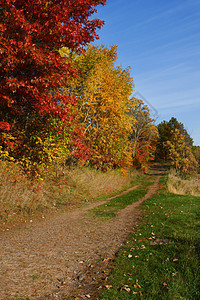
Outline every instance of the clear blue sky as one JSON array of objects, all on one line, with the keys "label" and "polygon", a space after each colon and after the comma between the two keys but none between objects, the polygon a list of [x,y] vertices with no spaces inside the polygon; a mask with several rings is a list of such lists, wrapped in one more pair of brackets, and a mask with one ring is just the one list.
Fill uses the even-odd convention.
[{"label": "clear blue sky", "polygon": [[103,44],[108,47],[113,44],[118,45],[118,59],[117,64],[124,67],[131,66],[131,74],[134,80],[136,97],[139,93],[153,106],[158,113],[157,124],[164,120],[168,120],[173,116],[183,123],[188,132],[194,140],[194,145],[200,145],[200,0],[107,0],[107,5],[98,7],[98,12],[95,16],[105,21],[104,27],[98,31],[100,39],[94,44]]}]

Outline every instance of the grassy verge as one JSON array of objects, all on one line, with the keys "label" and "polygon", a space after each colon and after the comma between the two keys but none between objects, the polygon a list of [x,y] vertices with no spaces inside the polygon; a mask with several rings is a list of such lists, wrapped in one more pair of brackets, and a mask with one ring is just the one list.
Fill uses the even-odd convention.
[{"label": "grassy verge", "polygon": [[200,175],[198,174],[196,174],[187,178],[184,179],[179,176],[173,169],[169,174],[168,180],[167,184],[169,192],[171,192],[175,194],[185,195],[200,196]]},{"label": "grassy verge", "polygon": [[42,214],[42,215],[48,211],[53,211],[61,208],[64,209],[84,204],[85,203],[105,198],[116,193],[138,182],[138,178],[141,178],[142,174],[132,169],[127,177],[126,177],[118,170],[103,172],[88,168],[76,168],[72,170],[64,168],[58,172],[52,169],[46,177],[42,181],[31,180],[25,175],[15,163],[11,163],[0,161],[0,223],[5,223],[12,222],[15,220],[21,221],[24,217],[31,217],[36,214]]},{"label": "grassy verge", "polygon": [[118,255],[115,261],[113,270],[100,295],[101,299],[146,299],[200,299],[200,201],[200,197],[177,195],[171,194],[164,189],[150,199],[146,201],[143,207],[145,214],[136,232],[133,233],[127,243]]},{"label": "grassy verge", "polygon": [[108,201],[104,204],[98,206],[91,210],[90,209],[90,214],[94,217],[99,217],[108,219],[116,216],[116,213],[121,209],[123,209],[134,202],[136,202],[143,197],[144,197],[148,190],[150,185],[152,185],[154,179],[153,177],[149,177],[143,184],[134,190],[130,191],[129,193],[112,199]]}]

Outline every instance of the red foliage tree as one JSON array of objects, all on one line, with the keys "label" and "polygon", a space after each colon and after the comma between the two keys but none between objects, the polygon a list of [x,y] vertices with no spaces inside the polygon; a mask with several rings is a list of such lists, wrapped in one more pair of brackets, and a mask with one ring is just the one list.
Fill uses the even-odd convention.
[{"label": "red foliage tree", "polygon": [[[0,0],[0,112],[1,128],[8,128],[13,132],[21,132],[20,139],[29,140],[39,130],[39,126],[47,121],[50,115],[63,121],[66,126],[74,126],[75,113],[73,107],[76,103],[76,98],[70,95],[62,95],[62,87],[66,81],[66,73],[69,77],[76,76],[78,71],[74,69],[72,61],[67,64],[65,58],[60,57],[58,50],[63,46],[73,49],[80,50],[85,45],[97,38],[95,30],[101,27],[104,22],[97,19],[91,21],[90,16],[96,11],[96,7],[100,4],[104,5],[107,0],[55,0],[51,1],[43,0]],[[9,128],[8,124],[13,124]]]}]

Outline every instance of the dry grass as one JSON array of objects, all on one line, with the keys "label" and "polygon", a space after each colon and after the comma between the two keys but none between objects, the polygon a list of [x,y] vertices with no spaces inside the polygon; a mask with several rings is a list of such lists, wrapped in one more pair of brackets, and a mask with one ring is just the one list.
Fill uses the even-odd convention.
[{"label": "dry grass", "polygon": [[12,219],[13,215],[20,214],[30,214],[37,210],[41,210],[49,205],[46,200],[44,196],[44,192],[40,183],[35,182],[31,181],[21,172],[19,167],[13,163],[0,162],[0,219],[3,220]]},{"label": "dry grass", "polygon": [[77,168],[72,171],[69,172],[68,177],[69,178],[76,184],[77,189],[81,192],[81,188],[85,188],[90,194],[94,198],[99,196],[103,194],[109,194],[122,189],[124,187],[126,187],[136,180],[139,174],[140,173],[135,170],[129,173],[129,176],[124,177],[120,171],[114,171],[114,170],[106,172],[102,172],[99,170],[97,171],[93,169],[87,168]]},{"label": "dry grass", "polygon": [[169,173],[167,185],[169,192],[176,194],[183,195],[189,195],[196,196],[200,196],[200,179],[198,175],[191,176],[189,179],[183,179],[178,176],[177,175],[174,171],[172,171]]},{"label": "dry grass", "polygon": [[37,212],[42,212],[47,209],[64,206],[81,204],[85,202],[92,201],[97,198],[112,194],[128,186],[137,179],[140,173],[135,170],[130,172],[129,176],[125,177],[118,171],[109,171],[105,173],[88,168],[76,168],[73,170],[65,169],[56,173],[55,170],[51,170],[44,180],[38,181],[31,181],[26,175],[22,173],[19,167],[15,164],[1,161],[0,164],[0,220],[4,222],[17,216],[22,215],[24,216],[33,214]]}]

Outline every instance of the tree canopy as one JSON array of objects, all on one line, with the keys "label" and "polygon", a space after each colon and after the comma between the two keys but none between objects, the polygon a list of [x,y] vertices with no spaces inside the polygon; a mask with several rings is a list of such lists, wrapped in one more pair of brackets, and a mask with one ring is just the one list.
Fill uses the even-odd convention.
[{"label": "tree canopy", "polygon": [[[70,59],[66,65],[65,59],[60,56],[59,49],[64,46],[74,50],[80,51],[82,47],[97,38],[96,29],[102,26],[104,22],[97,19],[91,20],[91,15],[96,11],[96,7],[100,4],[104,5],[107,0],[67,0],[63,1],[29,0],[0,0],[0,93],[1,97],[0,104],[0,120],[1,142],[3,149],[7,148],[11,156],[15,158],[21,157],[22,160],[31,160],[37,164],[47,160],[48,154],[45,147],[46,139],[56,131],[59,135],[64,127],[67,132],[67,136],[75,134],[77,128],[74,107],[77,101],[75,97],[70,94],[63,94],[60,91],[66,79],[78,76],[78,72]],[[52,122],[52,118],[57,121]]]},{"label": "tree canopy", "polygon": [[193,145],[193,141],[182,123],[178,121],[175,117],[173,117],[168,121],[163,121],[159,124],[158,125],[159,138],[157,146],[157,157],[162,159],[167,160],[169,159],[169,152],[165,145],[167,141],[171,141],[173,138],[173,134],[175,129],[178,129],[180,133],[184,136],[184,138],[186,145],[191,147]]},{"label": "tree canopy", "polygon": [[[132,124],[131,118],[127,113],[127,107],[130,105],[135,106],[135,102],[131,104],[129,99],[133,90],[133,81],[130,75],[129,68],[125,69],[119,66],[115,66],[115,62],[117,58],[117,46],[111,46],[110,49],[103,46],[94,46],[90,45],[86,50],[84,54],[75,57],[75,61],[77,68],[81,71],[80,76],[74,78],[70,85],[66,87],[66,93],[70,90],[72,94],[76,96],[78,100],[79,116],[79,121],[84,129],[87,142],[92,152],[90,163],[91,164],[102,169],[106,169],[110,167],[122,166],[126,166],[130,165],[132,160],[130,144],[128,137],[130,133]],[[63,49],[62,54],[64,50],[68,53],[68,49]]]}]

